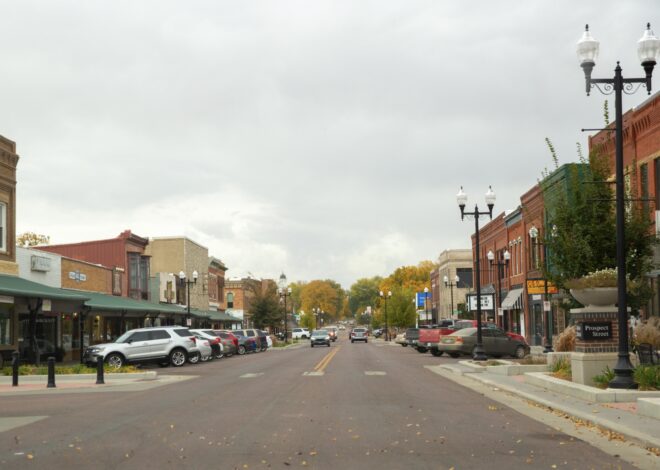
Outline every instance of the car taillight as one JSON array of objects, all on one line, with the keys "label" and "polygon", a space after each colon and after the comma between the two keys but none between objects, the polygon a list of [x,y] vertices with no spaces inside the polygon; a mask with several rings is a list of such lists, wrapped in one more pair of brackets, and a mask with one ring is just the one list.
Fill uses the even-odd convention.
[{"label": "car taillight", "polygon": [[190,339],[195,345],[196,343],[196,337],[192,336],[194,337],[190,337]]},{"label": "car taillight", "polygon": [[463,338],[461,337],[456,337],[455,339],[455,343],[463,343]]}]

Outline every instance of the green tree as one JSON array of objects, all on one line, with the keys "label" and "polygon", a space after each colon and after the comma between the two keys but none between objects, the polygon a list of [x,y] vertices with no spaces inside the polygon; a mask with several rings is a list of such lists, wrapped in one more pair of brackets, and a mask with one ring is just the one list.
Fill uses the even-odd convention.
[{"label": "green tree", "polygon": [[382,278],[378,276],[370,278],[362,278],[357,280],[349,289],[349,308],[351,316],[360,315],[369,307],[375,307],[378,298],[380,283],[382,282]]},{"label": "green tree", "polygon": [[264,329],[268,327],[273,328],[281,324],[284,317],[282,306],[280,304],[275,283],[268,283],[265,288],[256,287],[252,289],[252,296],[250,304],[250,314],[255,326],[260,329]]},{"label": "green tree", "polygon": [[34,232],[24,232],[16,236],[16,245],[23,247],[27,247],[43,245],[48,245],[50,241],[50,236],[46,235],[38,234]]}]

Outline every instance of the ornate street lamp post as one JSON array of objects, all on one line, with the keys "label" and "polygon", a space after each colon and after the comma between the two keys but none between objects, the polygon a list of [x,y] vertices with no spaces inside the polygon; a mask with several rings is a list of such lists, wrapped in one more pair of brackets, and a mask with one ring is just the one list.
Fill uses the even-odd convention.
[{"label": "ornate street lamp post", "polygon": [[[487,257],[491,266],[497,266],[497,286],[498,304],[501,309],[502,304],[501,283],[501,269],[508,267],[510,259],[510,253],[506,249],[499,260],[496,262],[494,261],[495,257],[494,253],[490,250],[487,254]],[[502,323],[504,331],[508,331],[508,316],[502,312],[502,316],[503,318]]]},{"label": "ornate street lamp post", "polygon": [[453,282],[450,282],[448,277],[446,274],[443,279],[445,287],[449,287],[450,289],[450,297],[451,301],[450,310],[451,310],[450,314],[450,318],[454,318],[454,310],[453,291],[453,287],[458,287],[458,283],[461,279],[456,275]]},{"label": "ornate street lamp post", "polygon": [[625,217],[624,194],[623,135],[622,93],[632,94],[643,84],[650,95],[652,87],[652,74],[657,58],[660,53],[660,40],[653,34],[648,23],[647,28],[638,43],[638,56],[645,73],[645,77],[623,79],[622,69],[618,61],[615,70],[614,78],[596,79],[591,76],[599,50],[599,42],[592,37],[587,26],[582,38],[577,42],[577,54],[585,75],[586,92],[588,96],[592,88],[596,88],[604,94],[615,94],[615,136],[616,236],[616,249],[618,297],[618,358],[614,369],[615,377],[609,384],[610,388],[628,389],[637,387],[632,376],[633,370],[629,357],[626,286]]},{"label": "ornate street lamp post", "polygon": [[390,341],[390,335],[388,323],[387,304],[387,300],[392,297],[392,292],[388,291],[386,295],[383,291],[379,291],[379,295],[383,300],[384,298],[384,314],[385,318],[386,336],[386,341]]},{"label": "ornate street lamp post", "polygon": [[466,212],[465,208],[468,198],[467,194],[463,192],[463,188],[461,187],[456,197],[461,213],[461,221],[466,216],[470,216],[474,217],[475,223],[475,264],[476,280],[477,314],[477,342],[473,354],[474,361],[485,361],[487,358],[483,347],[482,332],[481,295],[480,267],[479,222],[479,215],[488,215],[492,220],[492,213],[496,197],[490,186],[485,196],[485,200],[489,211],[481,212],[476,204],[473,212]]},{"label": "ornate street lamp post", "polygon": [[282,273],[279,279],[278,285],[278,289],[281,301],[283,301],[284,307],[284,339],[285,345],[288,341],[288,334],[287,301],[287,297],[290,297],[292,293],[292,289],[288,285],[287,279],[284,273]]},{"label": "ornate street lamp post", "polygon": [[429,325],[433,323],[433,319],[432,317],[430,321],[429,319],[428,312],[428,295],[429,291],[428,287],[426,287],[424,288],[425,300],[425,316],[427,323],[427,325]]},{"label": "ornate street lamp post", "polygon": [[192,326],[191,314],[190,291],[190,286],[196,284],[198,277],[198,273],[195,269],[192,274],[192,280],[186,278],[186,275],[184,271],[180,271],[179,278],[181,286],[185,286],[186,288],[187,314],[186,319],[186,326]]}]

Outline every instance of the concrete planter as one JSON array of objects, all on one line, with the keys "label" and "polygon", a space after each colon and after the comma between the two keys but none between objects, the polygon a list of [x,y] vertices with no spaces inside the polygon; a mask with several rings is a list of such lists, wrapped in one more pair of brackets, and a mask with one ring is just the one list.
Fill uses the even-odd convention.
[{"label": "concrete planter", "polygon": [[614,306],[618,299],[618,291],[616,287],[596,287],[598,288],[576,289],[570,289],[571,295],[579,302],[587,307],[599,307]]}]

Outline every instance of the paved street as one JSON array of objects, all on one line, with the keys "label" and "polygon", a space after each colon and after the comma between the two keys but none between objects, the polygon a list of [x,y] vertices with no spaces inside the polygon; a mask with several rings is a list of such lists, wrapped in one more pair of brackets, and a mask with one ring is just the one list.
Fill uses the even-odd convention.
[{"label": "paved street", "polygon": [[343,337],[331,347],[306,347],[249,355],[178,369],[157,369],[159,373],[196,376],[190,380],[174,381],[156,388],[98,393],[67,393],[0,397],[0,417],[46,417],[0,434],[0,468],[11,468],[217,468],[223,469],[304,467],[324,469],[351,468],[433,469],[500,468],[634,468],[620,459],[557,430],[555,426],[540,422],[429,371],[423,367],[452,359],[421,355],[407,348],[376,342],[352,344]]}]

